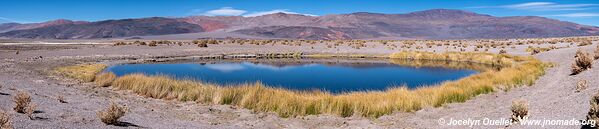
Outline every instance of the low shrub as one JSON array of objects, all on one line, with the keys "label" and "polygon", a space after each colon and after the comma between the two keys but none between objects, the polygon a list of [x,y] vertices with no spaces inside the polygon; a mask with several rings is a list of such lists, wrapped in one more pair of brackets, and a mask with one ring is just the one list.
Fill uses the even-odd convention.
[{"label": "low shrub", "polygon": [[506,54],[508,52],[506,50],[502,49],[499,51],[499,54]]},{"label": "low shrub", "polygon": [[34,104],[28,104],[27,108],[25,110],[25,114],[31,119],[29,120],[33,120],[34,118],[34,116],[33,115],[37,106]]},{"label": "low shrub", "polygon": [[157,41],[151,41],[148,45],[148,46],[153,47],[157,46]]},{"label": "low shrub", "polygon": [[0,109],[0,129],[13,129],[12,122],[10,119],[10,117],[5,111]]},{"label": "low shrub", "polygon": [[208,44],[209,43],[203,42],[199,42],[198,45],[198,47],[208,47],[207,43]]},{"label": "low shrub", "polygon": [[588,69],[592,68],[592,63],[593,59],[591,57],[589,53],[578,50],[576,53],[575,57],[575,61],[571,66],[572,70],[571,68],[572,75],[574,75],[579,74],[579,73]]},{"label": "low shrub", "polygon": [[576,92],[580,92],[586,89],[587,87],[587,81],[585,80],[582,80],[578,81],[578,82],[576,86]]},{"label": "low shrub", "polygon": [[[587,114],[586,118],[588,119],[586,120],[591,120],[597,122],[599,122],[599,92],[597,93],[591,97],[590,104],[590,109]],[[598,127],[599,125],[598,123],[595,123],[595,125],[590,125],[588,126],[594,127]]]},{"label": "low shrub", "polygon": [[30,106],[31,101],[31,97],[28,93],[23,91],[19,91],[15,97],[14,95],[14,100],[13,100],[16,104],[17,105],[13,108],[16,112],[21,113],[26,113],[26,109]]},{"label": "low shrub", "polygon": [[528,103],[524,100],[517,100],[512,102],[511,110],[512,112],[512,118],[511,118],[513,122],[520,122],[523,120],[527,119],[528,115]]},{"label": "low shrub", "polygon": [[110,125],[113,125],[118,124],[118,119],[124,116],[128,109],[125,107],[118,106],[116,103],[111,103],[111,105],[106,109],[102,111],[99,111],[98,110],[97,115],[103,123]]}]

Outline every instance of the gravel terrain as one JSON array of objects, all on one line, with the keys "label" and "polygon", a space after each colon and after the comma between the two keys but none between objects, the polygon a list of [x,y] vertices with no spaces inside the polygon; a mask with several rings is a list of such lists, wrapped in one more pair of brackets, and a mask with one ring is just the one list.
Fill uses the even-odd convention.
[{"label": "gravel terrain", "polygon": [[[493,120],[510,119],[511,115],[510,107],[513,100],[521,99],[528,100],[530,119],[542,119],[584,120],[588,110],[590,97],[599,91],[599,69],[593,68],[576,75],[570,76],[570,65],[573,61],[576,50],[580,48],[588,52],[593,52],[598,43],[581,47],[575,46],[553,50],[534,55],[541,60],[554,63],[555,67],[547,69],[545,74],[531,86],[525,86],[505,91],[498,90],[493,93],[478,96],[463,103],[452,103],[439,108],[427,107],[422,110],[411,113],[398,112],[375,119],[364,118],[356,116],[345,118],[328,115],[317,115],[293,118],[281,118],[273,113],[253,112],[249,110],[229,105],[206,105],[189,102],[183,102],[145,98],[130,92],[105,88],[94,87],[91,83],[81,83],[52,74],[52,69],[57,67],[92,62],[111,64],[160,58],[223,54],[289,52],[348,54],[388,54],[406,49],[389,49],[380,44],[368,43],[368,47],[356,49],[346,46],[335,48],[328,48],[323,44],[295,46],[271,45],[245,45],[231,44],[211,45],[207,48],[199,48],[193,45],[174,46],[160,45],[156,47],[130,45],[126,46],[113,46],[109,44],[46,44],[42,45],[20,44],[0,44],[0,108],[9,114],[16,128],[174,128],[467,128],[471,126],[458,126],[439,124],[442,120],[446,121],[467,119],[482,120],[486,118]],[[112,101],[126,106],[131,110],[121,120],[120,126],[105,125],[96,116],[96,112],[107,107]],[[15,106],[12,98],[19,91],[28,91],[37,107],[34,120],[30,120],[26,115],[17,113],[11,109]],[[580,126],[548,126],[498,125],[494,126],[484,125],[475,125],[470,128],[580,128]],[[515,48],[506,49],[508,54],[519,55],[529,55],[526,51],[527,45],[520,45]],[[575,92],[576,83],[583,79],[588,81],[588,88],[581,92]],[[420,50],[438,52],[459,50],[436,47]],[[63,96],[68,103],[58,102],[58,96]],[[497,53],[500,49],[490,49],[489,52]],[[599,61],[595,61],[594,66],[599,68]],[[474,51],[472,47],[465,51]],[[566,46],[566,42],[558,45]]]}]

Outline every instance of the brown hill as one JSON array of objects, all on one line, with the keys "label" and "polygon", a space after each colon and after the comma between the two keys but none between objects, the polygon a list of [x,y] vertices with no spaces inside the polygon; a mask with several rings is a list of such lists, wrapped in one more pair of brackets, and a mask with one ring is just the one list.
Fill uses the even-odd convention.
[{"label": "brown hill", "polygon": [[581,25],[574,23],[533,16],[498,17],[459,10],[435,9],[404,14],[386,14],[362,12],[347,14],[316,16],[309,16],[279,13],[253,17],[229,16],[195,16],[179,18],[154,18],[111,20],[106,21],[78,23],[66,22],[58,24],[47,24],[43,26],[25,27],[14,27],[24,24],[0,24],[0,37],[14,38],[55,39],[116,38],[121,37],[159,35],[186,34],[184,36],[195,36],[190,33],[217,32],[222,34],[243,35],[264,38],[315,39],[355,39],[388,38],[439,39],[463,39],[486,38],[531,38],[599,35],[599,27]]}]

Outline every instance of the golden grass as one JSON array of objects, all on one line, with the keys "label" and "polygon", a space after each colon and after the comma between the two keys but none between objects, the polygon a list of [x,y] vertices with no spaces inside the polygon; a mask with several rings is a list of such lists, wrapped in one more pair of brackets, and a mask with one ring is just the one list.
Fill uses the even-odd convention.
[{"label": "golden grass", "polygon": [[502,54],[483,53],[463,52],[457,52],[437,53],[429,52],[407,51],[401,51],[403,52],[394,53],[388,56],[391,58],[398,59],[403,59],[426,60],[432,60],[449,61],[468,62],[503,66],[508,65],[512,65],[518,61],[527,60],[523,57],[513,56]]},{"label": "golden grass", "polygon": [[369,117],[377,117],[397,111],[410,112],[418,110],[426,106],[432,106],[437,107],[447,103],[458,102],[463,102],[478,95],[492,92],[496,89],[501,88],[509,89],[521,85],[532,85],[537,78],[544,74],[544,70],[548,65],[531,57],[523,57],[482,53],[445,53],[441,54],[424,52],[401,52],[390,55],[389,58],[412,59],[420,59],[456,61],[479,63],[501,66],[502,70],[487,70],[479,74],[473,75],[456,81],[446,82],[436,86],[424,87],[411,90],[404,87],[391,88],[385,91],[352,92],[334,95],[327,92],[313,91],[294,91],[266,86],[260,83],[231,86],[218,86],[190,80],[178,80],[164,76],[147,76],[140,74],[133,74],[120,77],[112,82],[113,87],[124,90],[130,90],[140,95],[160,99],[174,99],[182,101],[196,101],[202,103],[208,103],[234,105],[261,112],[275,112],[284,117],[300,116],[318,114],[331,114],[346,117],[354,115]]},{"label": "golden grass", "polygon": [[103,73],[99,74],[95,77],[94,82],[97,86],[104,87],[110,86],[112,82],[116,79],[117,76],[113,73],[109,72],[111,73]]},{"label": "golden grass", "polygon": [[84,82],[92,82],[97,74],[107,67],[107,65],[103,64],[82,64],[80,65],[70,66],[60,67],[55,70],[58,74]]},{"label": "golden grass", "polygon": [[478,71],[483,72],[489,70],[498,70],[502,67],[497,66],[493,66],[488,64],[475,63],[469,62],[446,61],[441,61],[423,60],[403,59],[389,59],[388,61],[393,64],[395,64],[403,66],[409,66],[418,68],[423,67],[439,67],[455,69],[469,69]]},{"label": "golden grass", "polygon": [[307,55],[302,55],[302,57],[315,58],[385,58],[388,56],[386,55],[378,55],[360,54],[309,54]]}]

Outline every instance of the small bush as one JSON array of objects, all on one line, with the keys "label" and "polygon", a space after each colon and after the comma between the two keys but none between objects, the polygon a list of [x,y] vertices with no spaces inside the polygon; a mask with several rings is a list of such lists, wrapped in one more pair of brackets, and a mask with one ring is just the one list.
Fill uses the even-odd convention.
[{"label": "small bush", "polygon": [[15,111],[19,113],[26,113],[26,110],[28,106],[29,106],[31,102],[31,98],[29,94],[28,93],[23,91],[19,91],[15,97],[14,95],[14,101],[16,104],[16,106],[14,108]]},{"label": "small bush", "polygon": [[33,120],[34,118],[33,113],[34,113],[37,106],[34,104],[29,104],[26,109],[25,112],[25,114],[31,119],[29,120]]},{"label": "small bush", "polygon": [[118,119],[124,116],[128,109],[125,107],[118,106],[117,104],[113,103],[111,103],[111,104],[106,110],[100,111],[97,112],[97,115],[103,123],[110,125],[114,125],[118,123]]},{"label": "small bush", "polygon": [[116,75],[114,73],[110,72],[108,73],[102,73],[96,76],[95,79],[94,83],[98,86],[101,87],[105,87],[110,86],[112,82],[116,79]]},{"label": "small bush", "polygon": [[575,61],[572,65],[572,75],[575,75],[585,70],[592,68],[592,63],[593,59],[591,57],[589,53],[584,52],[580,50],[578,50],[575,57]]},{"label": "small bush", "polygon": [[522,120],[526,119],[528,114],[528,103],[524,100],[515,100],[517,101],[513,101],[511,108],[512,113],[512,117],[511,119],[515,122],[520,122]]},{"label": "small bush", "polygon": [[153,47],[157,46],[157,42],[156,41],[152,41],[147,45]]},{"label": "small bush", "polygon": [[10,116],[3,110],[0,109],[0,129],[13,129],[11,119],[10,121]]},{"label": "small bush", "polygon": [[502,50],[499,51],[499,54],[506,54],[507,52],[507,51],[502,49]]},{"label": "small bush", "polygon": [[[588,120],[599,121],[599,92],[593,96],[591,97],[590,104],[590,109],[586,117],[587,119]],[[598,125],[596,122],[595,125],[588,125],[592,127],[597,127]]]},{"label": "small bush", "polygon": [[114,46],[127,45],[127,43],[123,42],[118,42],[114,44],[112,45]]},{"label": "small bush", "polygon": [[579,81],[578,82],[576,88],[576,92],[580,92],[586,89],[587,87],[587,81],[585,80],[581,80]]},{"label": "small bush", "polygon": [[208,47],[207,43],[205,42],[199,42],[198,45],[198,47]]}]

